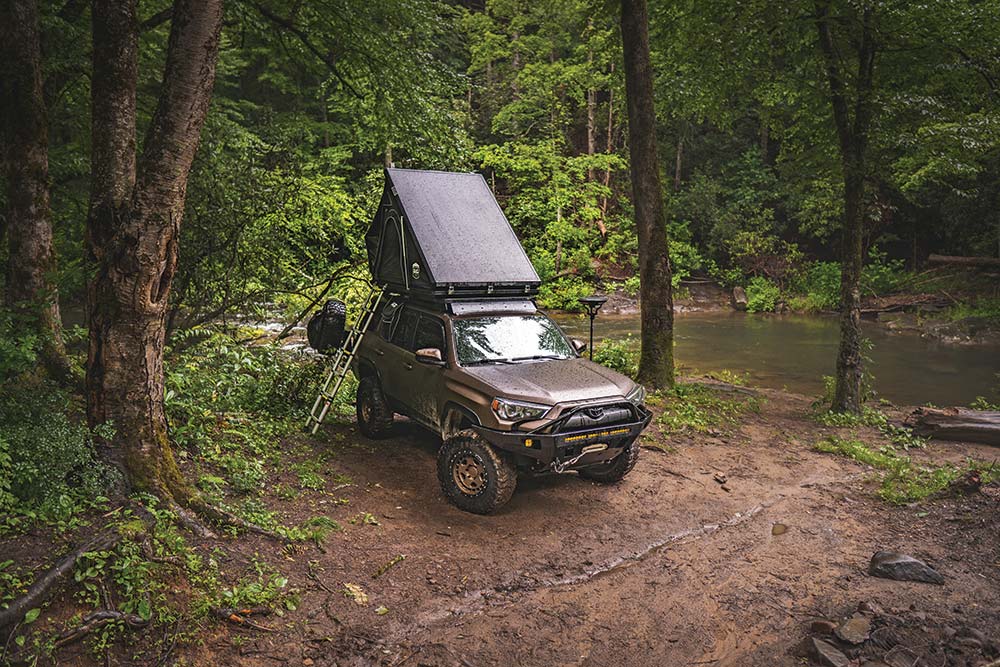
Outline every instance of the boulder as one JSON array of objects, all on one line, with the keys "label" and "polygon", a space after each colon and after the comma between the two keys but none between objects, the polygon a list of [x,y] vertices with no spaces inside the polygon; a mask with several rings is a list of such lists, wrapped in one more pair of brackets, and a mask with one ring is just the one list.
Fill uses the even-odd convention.
[{"label": "boulder", "polygon": [[849,667],[851,661],[847,656],[832,644],[826,641],[815,638],[811,638],[810,643],[810,652],[812,656],[818,663],[827,667]]},{"label": "boulder", "polygon": [[868,573],[873,576],[901,581],[912,581],[936,584],[944,584],[944,578],[940,573],[924,563],[910,556],[901,553],[880,551],[874,554],[871,560]]},{"label": "boulder", "polygon": [[746,291],[741,287],[738,286],[733,289],[731,299],[732,307],[739,311],[746,311],[748,302]]}]

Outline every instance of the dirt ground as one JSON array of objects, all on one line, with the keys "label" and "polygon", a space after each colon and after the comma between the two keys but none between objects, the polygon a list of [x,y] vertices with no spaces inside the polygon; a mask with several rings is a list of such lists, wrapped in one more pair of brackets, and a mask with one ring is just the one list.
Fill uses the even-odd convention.
[{"label": "dirt ground", "polygon": [[[435,478],[435,438],[400,421],[397,437],[378,443],[364,442],[350,426],[329,426],[319,446],[333,447],[335,468],[356,483],[337,493],[351,501],[337,510],[347,530],[330,538],[323,551],[310,547],[287,557],[289,578],[303,589],[302,604],[279,633],[267,634],[224,627],[200,649],[188,649],[186,658],[196,664],[287,665],[793,665],[808,663],[800,646],[815,620],[843,620],[862,604],[877,630],[858,656],[897,665],[982,665],[995,659],[1000,630],[1000,505],[995,494],[952,495],[912,507],[891,507],[873,496],[868,472],[856,463],[810,450],[825,429],[806,419],[807,399],[768,390],[762,413],[748,416],[730,436],[678,438],[669,452],[645,448],[635,471],[618,487],[600,487],[570,475],[522,480],[510,505],[494,517],[464,514],[444,502]],[[878,550],[904,551],[934,565],[947,579],[943,586],[885,580],[866,575],[869,558]],[[996,458],[996,449],[939,442],[925,456]],[[369,600],[362,606],[342,593],[347,583],[362,587]],[[312,507],[285,506],[291,516],[318,511],[325,501],[312,498]],[[347,523],[359,511],[373,514],[380,525]],[[372,576],[401,555],[406,556],[377,577]]]},{"label": "dirt ground", "polygon": [[[292,523],[323,513],[345,526],[320,547],[311,543],[286,550],[267,538],[248,536],[203,545],[238,567],[258,555],[276,564],[302,593],[298,610],[266,621],[273,633],[213,621],[196,641],[174,647],[165,665],[407,665],[481,667],[491,665],[670,665],[767,666],[812,664],[803,643],[826,632],[816,621],[841,621],[860,608],[872,624],[871,639],[860,647],[840,646],[859,666],[986,665],[1000,656],[1000,493],[988,486],[969,494],[950,493],[913,507],[893,507],[875,497],[870,471],[851,461],[810,449],[830,429],[809,420],[807,398],[762,389],[763,406],[730,431],[665,439],[654,424],[644,436],[647,444],[633,473],[619,486],[602,488],[572,474],[521,480],[512,502],[498,515],[485,517],[466,514],[445,503],[435,477],[436,438],[401,419],[393,439],[368,442],[350,425],[333,425],[298,447],[327,454],[328,468],[353,480],[343,488],[331,481],[327,493],[307,493],[293,499],[268,498]],[[945,576],[945,585],[891,581],[867,576],[868,561],[877,550],[901,551],[926,561]],[[997,459],[997,449],[936,442],[918,457]],[[86,655],[80,647],[61,652],[60,664],[80,664]],[[365,605],[343,593],[349,583],[368,596]]]}]

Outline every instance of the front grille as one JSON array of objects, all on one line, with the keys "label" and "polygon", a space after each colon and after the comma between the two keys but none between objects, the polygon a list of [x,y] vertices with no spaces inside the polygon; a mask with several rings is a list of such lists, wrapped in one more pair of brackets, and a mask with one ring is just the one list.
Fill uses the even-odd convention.
[{"label": "front grille", "polygon": [[634,407],[629,403],[616,403],[593,406],[583,406],[576,409],[570,414],[561,419],[555,432],[567,432],[626,423],[636,420]]}]

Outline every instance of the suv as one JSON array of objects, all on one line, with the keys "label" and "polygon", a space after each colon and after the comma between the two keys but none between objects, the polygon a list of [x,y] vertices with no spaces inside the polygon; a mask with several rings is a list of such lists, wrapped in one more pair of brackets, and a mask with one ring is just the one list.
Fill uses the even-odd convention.
[{"label": "suv", "polygon": [[359,381],[356,404],[358,425],[363,434],[375,439],[387,436],[397,412],[438,433],[443,441],[436,466],[443,493],[462,510],[482,514],[492,513],[512,498],[518,474],[577,471],[581,477],[600,483],[617,483],[631,471],[639,455],[638,437],[652,416],[644,406],[645,388],[622,375],[579,356],[586,344],[571,339],[529,299],[430,302],[394,295],[378,310],[356,353],[352,368]]}]

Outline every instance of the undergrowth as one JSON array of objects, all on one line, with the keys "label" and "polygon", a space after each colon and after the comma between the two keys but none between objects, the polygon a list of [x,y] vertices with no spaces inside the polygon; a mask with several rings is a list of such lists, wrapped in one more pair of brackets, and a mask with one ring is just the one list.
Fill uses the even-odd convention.
[{"label": "undergrowth", "polygon": [[947,463],[940,465],[924,465],[916,463],[909,456],[902,454],[891,445],[886,445],[876,449],[858,439],[830,436],[813,446],[817,451],[840,455],[873,468],[879,472],[879,496],[886,501],[896,504],[918,502],[946,488],[954,481],[973,471],[977,471],[983,484],[1000,478],[1000,472],[992,466],[968,460],[963,467]]},{"label": "undergrowth", "polygon": [[763,399],[751,393],[741,393],[724,396],[721,391],[710,386],[696,383],[678,383],[671,389],[652,394],[646,401],[661,411],[656,421],[663,427],[664,432],[672,434],[690,432],[703,433],[727,429],[737,424],[740,417],[748,412],[759,413]]}]

